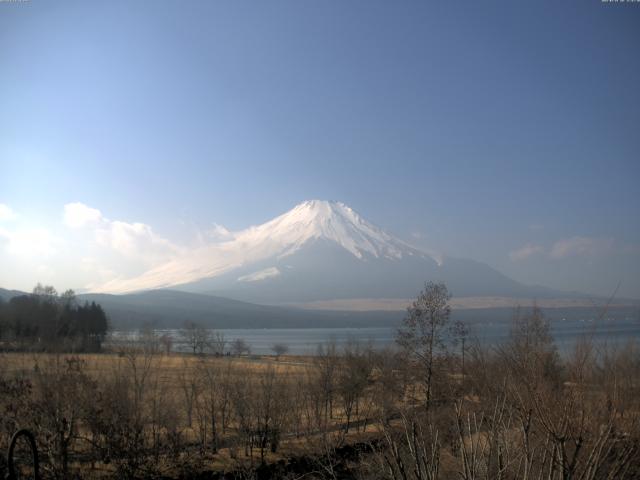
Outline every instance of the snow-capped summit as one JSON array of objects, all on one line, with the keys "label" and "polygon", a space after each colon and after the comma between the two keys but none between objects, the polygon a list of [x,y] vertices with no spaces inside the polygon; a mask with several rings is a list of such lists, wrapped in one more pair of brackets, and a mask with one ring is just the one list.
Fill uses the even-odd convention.
[{"label": "snow-capped summit", "polygon": [[247,229],[236,236],[236,240],[247,246],[255,246],[268,242],[278,243],[282,249],[278,256],[285,256],[294,252],[308,242],[317,239],[322,239],[334,242],[359,258],[369,255],[376,257],[400,258],[404,255],[414,255],[417,251],[400,240],[386,233],[379,228],[365,220],[352,209],[343,203],[334,201],[310,200],[301,203],[289,211],[264,224]]}]

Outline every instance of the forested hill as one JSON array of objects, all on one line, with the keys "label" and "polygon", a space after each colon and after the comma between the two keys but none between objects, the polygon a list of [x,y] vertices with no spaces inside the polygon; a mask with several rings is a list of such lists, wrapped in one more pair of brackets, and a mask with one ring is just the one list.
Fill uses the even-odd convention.
[{"label": "forested hill", "polygon": [[1,288],[0,289],[0,301],[4,301],[6,302],[8,301],[12,298],[16,296],[22,295],[26,295],[28,293],[15,290],[9,290]]},{"label": "forested hill", "polygon": [[106,314],[100,305],[94,302],[80,302],[71,289],[59,295],[54,287],[37,285],[31,294],[3,291],[0,303],[0,342],[4,348],[11,350],[39,350],[61,349],[79,352],[99,351],[108,329],[108,322]]}]

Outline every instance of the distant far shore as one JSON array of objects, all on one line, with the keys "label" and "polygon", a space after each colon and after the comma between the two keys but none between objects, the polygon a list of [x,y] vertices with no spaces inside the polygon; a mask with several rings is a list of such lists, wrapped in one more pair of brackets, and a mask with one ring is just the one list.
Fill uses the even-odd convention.
[{"label": "distant far shore", "polygon": [[[541,308],[598,308],[605,305],[602,299],[595,299],[590,297],[570,298],[545,298],[539,299],[492,296],[474,296],[472,297],[454,297],[450,300],[450,304],[453,309],[481,309],[502,308],[531,307],[534,303]],[[392,298],[355,298],[351,299],[343,299],[325,300],[288,304],[288,306],[312,310],[368,311],[402,311],[409,307],[413,301],[412,299]],[[608,306],[613,308],[628,307],[640,307],[640,300],[618,299]]]}]

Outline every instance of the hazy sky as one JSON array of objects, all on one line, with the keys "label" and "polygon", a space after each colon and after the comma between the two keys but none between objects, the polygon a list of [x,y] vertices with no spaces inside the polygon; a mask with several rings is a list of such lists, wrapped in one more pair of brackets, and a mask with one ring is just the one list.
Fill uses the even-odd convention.
[{"label": "hazy sky", "polygon": [[29,289],[38,281],[79,288],[115,276],[132,275],[171,256],[176,249],[199,244],[217,223],[233,230],[268,220],[308,198],[342,200],[373,222],[416,245],[486,262],[520,281],[589,292],[610,293],[621,280],[620,295],[640,297],[640,4],[602,3],[598,0],[565,1],[439,2],[313,1],[136,1],[74,2],[32,0],[0,3],[0,287]]}]

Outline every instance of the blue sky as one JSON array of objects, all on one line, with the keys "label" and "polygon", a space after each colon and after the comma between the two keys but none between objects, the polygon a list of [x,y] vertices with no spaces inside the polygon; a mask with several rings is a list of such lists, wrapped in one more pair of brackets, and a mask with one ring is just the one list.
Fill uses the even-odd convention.
[{"label": "blue sky", "polygon": [[[150,251],[144,242],[189,246],[216,222],[234,230],[265,221],[308,198],[341,200],[372,221],[416,245],[486,262],[516,279],[566,289],[609,294],[621,280],[620,294],[640,298],[640,87],[640,4],[606,4],[598,1],[480,2],[297,1],[261,2],[202,1],[74,2],[0,2],[0,205],[0,287],[28,288],[39,280],[63,287],[82,287],[98,275],[125,275],[159,260],[137,258],[133,246],[124,255],[111,235],[115,224],[126,230],[140,251]],[[94,234],[76,232],[64,219],[65,206],[77,202],[100,211],[104,233],[98,249]]]}]

